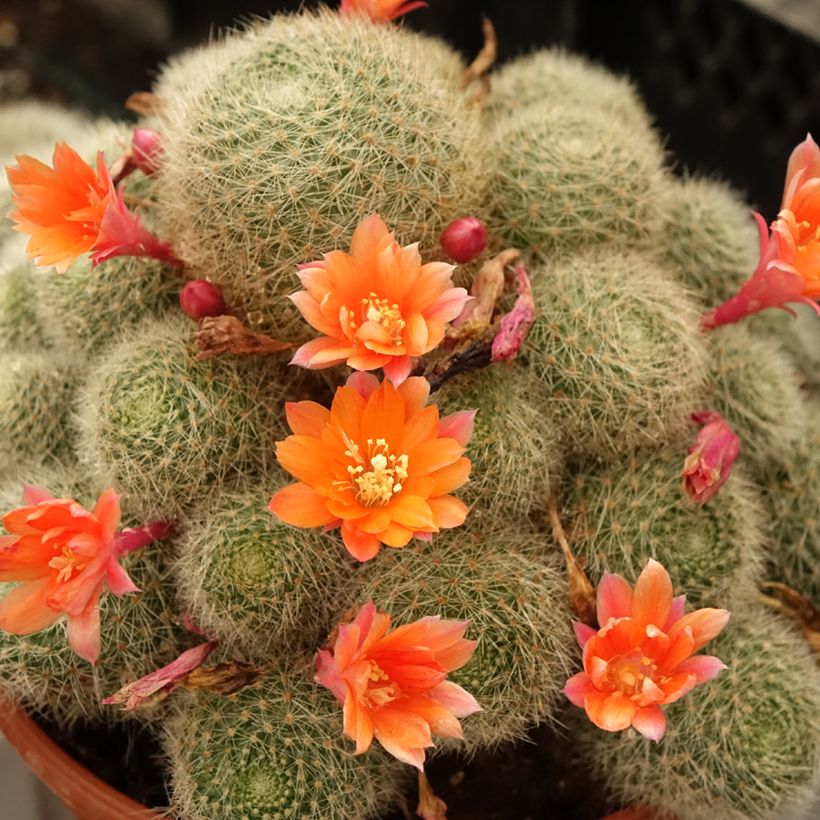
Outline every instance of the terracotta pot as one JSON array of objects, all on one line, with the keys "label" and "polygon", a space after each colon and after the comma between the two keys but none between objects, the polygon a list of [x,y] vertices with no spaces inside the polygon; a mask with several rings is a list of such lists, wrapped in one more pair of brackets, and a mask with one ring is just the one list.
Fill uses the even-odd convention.
[{"label": "terracotta pot", "polygon": [[96,777],[60,747],[29,717],[25,711],[4,697],[0,696],[0,730],[11,745],[39,779],[61,800],[69,811],[79,820],[122,820],[133,818],[137,820],[160,820],[161,816],[121,793]]}]

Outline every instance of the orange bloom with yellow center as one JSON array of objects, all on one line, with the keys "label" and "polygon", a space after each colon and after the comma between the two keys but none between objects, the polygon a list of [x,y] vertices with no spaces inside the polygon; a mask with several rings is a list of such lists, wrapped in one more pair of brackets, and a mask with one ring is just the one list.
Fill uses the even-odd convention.
[{"label": "orange bloom with yellow center", "polygon": [[55,266],[58,272],[64,273],[73,261],[83,254],[91,250],[97,241],[107,207],[115,197],[114,188],[102,154],[98,154],[96,171],[66,144],[56,144],[53,157],[53,168],[27,155],[16,156],[17,166],[6,167],[16,209],[9,216],[16,224],[16,230],[31,235],[26,251],[38,266]]},{"label": "orange bloom with yellow center", "polygon": [[477,642],[463,638],[469,621],[442,620],[437,616],[426,617],[388,632],[391,620],[389,615],[377,611],[372,601],[363,606],[353,622],[340,625],[333,648],[318,651],[316,681],[331,690],[344,708],[344,734],[356,742],[356,755],[368,751],[374,736],[389,754],[422,770],[425,758],[425,748],[433,745],[432,734],[460,739],[463,735],[458,719],[481,710],[476,700],[460,686],[446,679],[448,673],[464,666],[472,656]]},{"label": "orange bloom with yellow center", "polygon": [[569,679],[563,691],[574,705],[584,708],[591,721],[601,729],[614,732],[631,727],[657,743],[666,731],[666,719],[661,706],[677,701],[697,685],[707,682],[726,667],[717,657],[693,654],[722,631],[731,615],[723,609],[700,609],[685,615],[685,596],[674,598],[670,576],[658,562],[650,559],[633,589],[621,576],[605,573],[597,591],[597,616],[600,627],[598,631],[582,624],[575,624],[576,637],[583,650],[584,670]]},{"label": "orange bloom with yellow center", "polygon": [[438,530],[462,525],[468,508],[450,493],[467,481],[472,464],[462,455],[472,433],[474,411],[459,412],[440,420],[437,405],[426,406],[431,385],[421,377],[409,378],[398,389],[386,380],[380,384],[371,374],[354,374],[335,394],[330,410],[309,400],[286,405],[287,420],[294,434],[277,444],[278,462],[299,481],[275,493],[268,508],[286,523],[300,527],[340,527],[346,549],[362,562],[375,557],[382,545],[404,547],[414,536],[427,540]]},{"label": "orange bloom with yellow center", "polygon": [[352,369],[367,371],[383,368],[386,376],[398,385],[410,374],[413,358],[423,355],[437,347],[444,337],[446,324],[460,314],[469,296],[464,288],[452,287],[453,266],[440,262],[422,264],[417,245],[400,247],[380,217],[374,214],[365,219],[354,232],[350,253],[335,251],[325,255],[323,260],[300,266],[299,278],[306,289],[290,297],[308,323],[323,335],[299,348],[291,363],[313,369],[323,368],[346,362]]},{"label": "orange bloom with yellow center", "polygon": [[[100,652],[100,617],[99,600],[105,585],[118,596],[138,590],[118,561],[124,548],[117,531],[121,517],[118,496],[111,488],[101,495],[92,513],[72,499],[55,499],[43,490],[27,487],[23,495],[28,506],[13,510],[4,516],[3,525],[10,535],[0,537],[0,581],[21,581],[0,603],[0,629],[18,635],[30,634],[46,628],[66,615],[69,641],[76,654],[95,664]],[[138,546],[152,539],[140,533]]]}]

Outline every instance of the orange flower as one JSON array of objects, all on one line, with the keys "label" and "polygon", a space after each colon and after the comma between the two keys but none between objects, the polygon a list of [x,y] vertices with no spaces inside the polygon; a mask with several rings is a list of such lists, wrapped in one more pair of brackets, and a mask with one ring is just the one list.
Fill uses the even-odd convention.
[{"label": "orange flower", "polygon": [[120,520],[119,499],[113,489],[106,490],[100,497],[92,514],[72,499],[55,499],[44,490],[26,486],[24,490],[25,507],[15,509],[4,516],[3,525],[10,535],[0,537],[0,581],[22,581],[0,603],[0,629],[19,635],[29,634],[46,628],[66,614],[69,642],[76,653],[93,664],[100,653],[100,623],[99,600],[105,584],[114,594],[121,595],[138,590],[119,563],[119,556],[168,534],[169,526],[160,522],[141,528],[116,533]]},{"label": "orange flower", "polygon": [[703,317],[702,324],[708,329],[735,322],[751,314],[770,307],[784,308],[788,303],[806,302],[820,312],[817,302],[820,298],[820,148],[808,134],[806,140],[795,148],[788,163],[784,195],[781,209],[769,235],[765,221],[759,214],[755,214],[759,229],[760,258],[756,270],[735,295]]},{"label": "orange flower", "polygon": [[422,265],[416,244],[401,248],[380,217],[373,213],[360,224],[353,235],[350,254],[339,250],[326,254],[323,260],[301,266],[299,276],[305,288],[291,297],[307,322],[323,336],[300,347],[291,363],[313,369],[324,368],[345,362],[354,369],[367,371],[380,368],[397,385],[410,374],[413,359],[437,347],[444,337],[446,323],[458,316],[469,296],[465,289],[453,287],[451,276],[453,266],[440,262]]},{"label": "orange flower", "polygon": [[468,511],[465,505],[449,493],[466,482],[472,464],[462,453],[472,433],[474,412],[459,412],[440,420],[437,405],[425,406],[431,388],[425,379],[416,377],[408,379],[398,388],[369,374],[355,374],[335,394],[330,410],[310,401],[286,404],[287,421],[295,434],[276,444],[279,463],[299,481],[275,493],[268,508],[284,522],[299,527],[340,527],[346,549],[361,562],[376,556],[382,544],[403,548],[414,536],[429,540],[431,532],[462,525]]},{"label": "orange flower", "polygon": [[27,155],[16,156],[17,167],[9,165],[6,169],[16,207],[9,217],[17,223],[16,230],[31,235],[27,250],[38,266],[54,265],[59,273],[65,272],[73,261],[93,247],[97,240],[104,214],[114,195],[114,189],[102,153],[98,153],[96,173],[69,145],[56,144],[53,157],[53,168]]},{"label": "orange flower", "polygon": [[446,678],[448,673],[465,665],[473,654],[477,642],[462,638],[469,621],[440,620],[439,616],[426,617],[388,632],[391,620],[389,615],[378,612],[372,601],[364,605],[353,622],[340,625],[333,648],[318,651],[316,681],[331,690],[344,708],[344,734],[356,742],[356,755],[368,751],[374,736],[390,755],[422,770],[425,759],[424,749],[433,745],[432,734],[457,738],[464,737],[458,719],[481,710],[472,695]]},{"label": "orange flower", "polygon": [[576,637],[583,649],[584,670],[569,679],[563,691],[574,705],[583,707],[594,725],[607,731],[620,731],[631,726],[645,736],[658,742],[666,731],[666,718],[660,706],[676,701],[697,685],[708,681],[726,667],[718,658],[694,653],[723,630],[730,616],[728,610],[702,609],[684,615],[685,595],[673,599],[671,579],[665,569],[656,561],[650,559],[637,581],[634,592],[622,576],[605,573],[597,591],[597,617],[601,628],[597,631],[583,624],[575,624]]},{"label": "orange flower", "polygon": [[388,22],[416,9],[426,7],[428,4],[419,0],[342,0],[340,10],[341,14],[362,14],[367,16],[375,22]]}]

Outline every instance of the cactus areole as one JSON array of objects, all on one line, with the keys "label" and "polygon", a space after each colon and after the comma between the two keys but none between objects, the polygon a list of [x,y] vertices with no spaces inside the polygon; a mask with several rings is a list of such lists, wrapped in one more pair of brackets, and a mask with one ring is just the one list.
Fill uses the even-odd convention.
[{"label": "cactus areole", "polygon": [[343,0],[338,7],[261,19],[169,60],[133,126],[85,118],[36,103],[0,106],[0,210],[11,218],[0,224],[0,690],[33,715],[94,774],[121,762],[130,798],[173,820],[394,820],[411,805],[427,820],[636,817],[664,820],[777,820],[810,812],[820,780],[820,675],[815,659],[820,563],[818,433],[820,362],[820,150],[809,135],[788,159],[782,209],[756,221],[738,194],[712,179],[675,178],[660,135],[631,82],[566,52],[542,49],[486,75],[496,51],[492,24],[484,22],[486,44],[469,68],[448,44],[396,22],[427,4],[403,0]]}]

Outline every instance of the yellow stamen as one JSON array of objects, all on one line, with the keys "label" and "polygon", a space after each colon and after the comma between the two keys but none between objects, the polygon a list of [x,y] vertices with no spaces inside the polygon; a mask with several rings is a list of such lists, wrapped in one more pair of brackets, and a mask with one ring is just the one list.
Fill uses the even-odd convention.
[{"label": "yellow stamen", "polygon": [[362,299],[362,318],[380,324],[390,337],[393,345],[397,347],[403,345],[402,333],[406,326],[406,322],[403,318],[398,303],[389,303],[387,299],[379,298],[376,293],[371,292],[368,297]]}]

